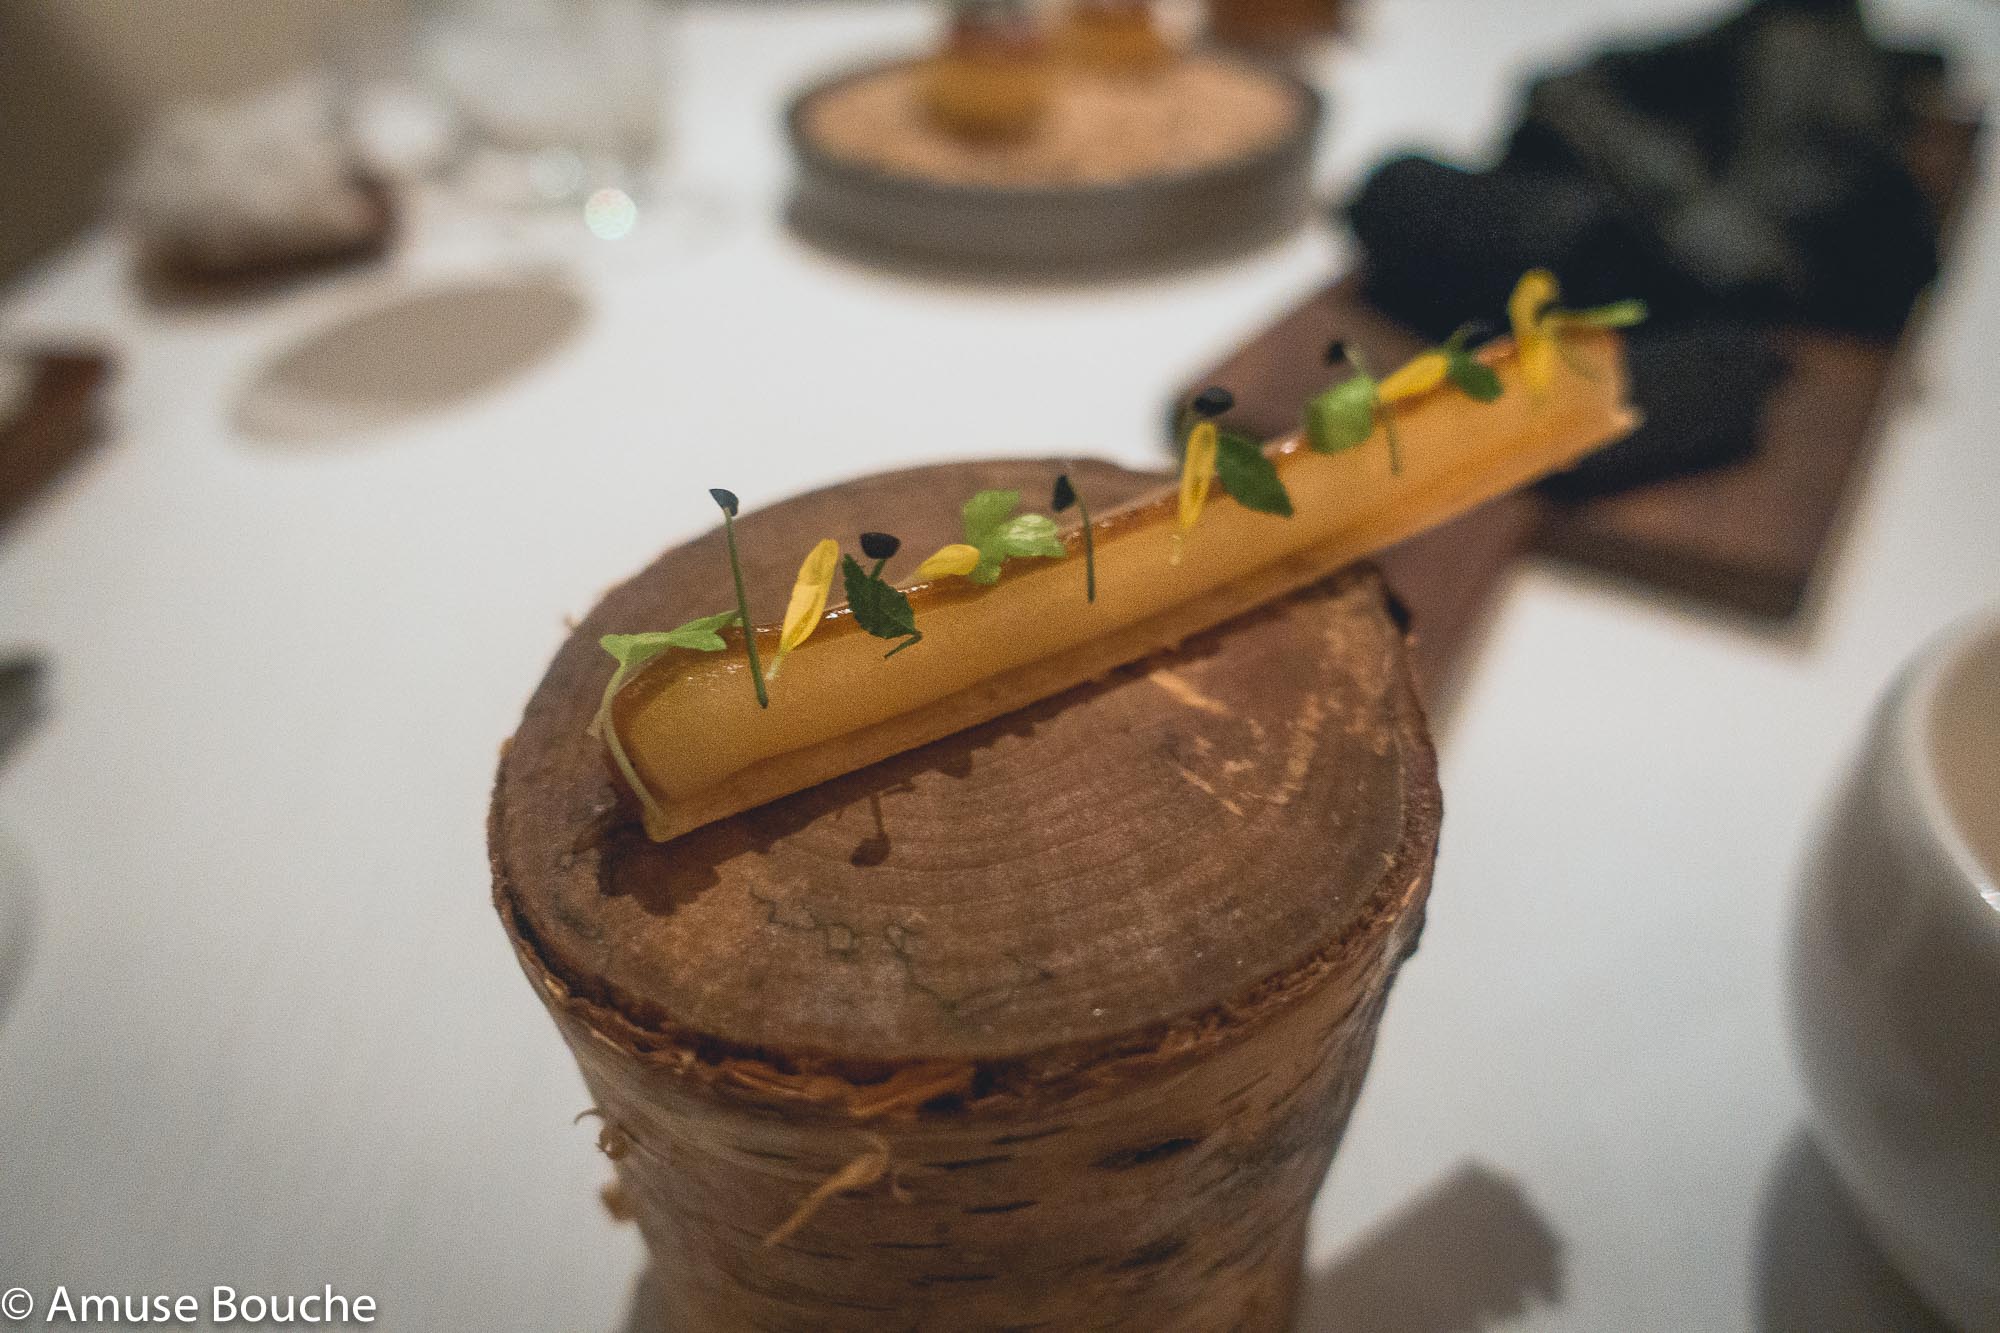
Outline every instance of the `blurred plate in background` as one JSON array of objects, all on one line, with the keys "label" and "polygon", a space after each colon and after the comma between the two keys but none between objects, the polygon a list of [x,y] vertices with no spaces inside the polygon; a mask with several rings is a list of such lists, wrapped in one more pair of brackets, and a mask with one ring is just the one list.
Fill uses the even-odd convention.
[{"label": "blurred plate in background", "polygon": [[1127,271],[1208,258],[1246,249],[1297,224],[1308,212],[1313,151],[1324,109],[1320,94],[1294,75],[1230,59],[1226,64],[1283,87],[1296,102],[1298,112],[1280,138],[1243,156],[1206,166],[1108,183],[1008,186],[952,182],[887,170],[831,152],[810,130],[817,103],[856,84],[908,66],[903,60],[854,70],[811,86],[789,103],[785,126],[797,170],[790,221],[807,238],[875,261],[947,263],[1003,274],[1073,274],[1084,269]]}]

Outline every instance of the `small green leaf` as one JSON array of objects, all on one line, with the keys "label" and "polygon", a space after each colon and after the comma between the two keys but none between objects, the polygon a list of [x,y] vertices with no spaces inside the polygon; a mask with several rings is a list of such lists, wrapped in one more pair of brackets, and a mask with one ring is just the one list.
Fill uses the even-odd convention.
[{"label": "small green leaf", "polygon": [[921,636],[915,625],[914,613],[905,594],[876,574],[864,568],[851,556],[843,556],[841,569],[846,598],[857,625],[874,637],[885,639],[908,639],[911,643]]},{"label": "small green leaf", "polygon": [[1056,522],[1047,515],[1029,513],[1012,518],[1000,527],[997,534],[998,543],[1005,557],[1034,557],[1063,558],[1068,554],[1067,549],[1059,537]]},{"label": "small green leaf", "polygon": [[671,647],[707,652],[722,651],[727,645],[718,633],[741,620],[738,611],[728,611],[689,621],[669,631],[603,635],[599,645],[618,662],[612,686],[607,692],[606,701],[628,680],[642,668]]},{"label": "small green leaf", "polygon": [[1289,495],[1272,462],[1264,453],[1257,441],[1238,432],[1222,431],[1218,434],[1217,477],[1225,491],[1240,504],[1254,511],[1285,517],[1292,517],[1293,509]]},{"label": "small green leaf", "polygon": [[1565,323],[1604,329],[1616,329],[1630,327],[1644,321],[1648,316],[1648,308],[1643,300],[1630,299],[1581,310],[1556,312],[1558,319]]},{"label": "small green leaf", "polygon": [[1491,402],[1500,397],[1503,391],[1501,382],[1492,368],[1463,350],[1455,350],[1448,353],[1447,376],[1452,383],[1469,397],[1481,402]]},{"label": "small green leaf", "polygon": [[718,632],[737,623],[741,616],[735,610],[695,619],[669,631],[621,635],[605,635],[600,640],[601,646],[613,657],[628,676],[669,648],[679,648],[708,652],[721,651],[727,646]]},{"label": "small green leaf", "polygon": [[620,672],[628,676],[672,646],[666,632],[650,632],[641,634],[607,635],[600,637],[600,646],[616,660]]},{"label": "small green leaf", "polygon": [[741,614],[733,610],[691,620],[676,628],[665,632],[664,636],[669,646],[707,652],[722,651],[726,646],[719,632],[738,623]]},{"label": "small green leaf", "polygon": [[1374,428],[1378,384],[1370,375],[1358,374],[1310,399],[1305,412],[1306,433],[1311,446],[1321,453],[1336,453],[1358,446],[1369,438]]},{"label": "small green leaf", "polygon": [[1020,492],[1016,490],[981,490],[961,508],[967,544],[984,548],[987,538],[1012,515],[1020,500]]},{"label": "small green leaf", "polygon": [[982,585],[996,582],[1006,559],[1023,556],[1063,557],[1068,552],[1057,536],[1054,520],[1042,514],[1012,515],[1021,498],[1017,490],[988,490],[979,492],[962,507],[966,542],[980,549],[981,563],[966,577]]},{"label": "small green leaf", "polygon": [[672,647],[703,651],[719,651],[727,647],[718,632],[739,621],[741,613],[734,610],[695,619],[669,631],[605,635],[600,638],[600,645],[618,664],[606,685],[598,709],[586,731],[604,742],[621,776],[640,803],[650,826],[663,818],[663,812],[634,767],[611,720],[614,698],[637,671]]}]

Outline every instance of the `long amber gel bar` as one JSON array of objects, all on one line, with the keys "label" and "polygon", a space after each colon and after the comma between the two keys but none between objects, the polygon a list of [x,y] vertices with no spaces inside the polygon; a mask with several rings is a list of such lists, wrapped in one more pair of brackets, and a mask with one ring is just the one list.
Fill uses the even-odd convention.
[{"label": "long amber gel bar", "polygon": [[[1402,444],[1402,473],[1392,476],[1381,425],[1367,443],[1337,454],[1319,454],[1296,434],[1265,446],[1294,502],[1294,517],[1267,516],[1215,495],[1174,560],[1178,490],[1173,484],[1095,520],[1099,596],[1089,603],[1068,560],[1014,559],[993,586],[950,577],[906,590],[924,639],[891,661],[844,607],[828,610],[812,638],[792,654],[767,709],[759,709],[742,646],[709,654],[669,651],[639,673],[613,703],[614,726],[660,813],[647,815],[648,834],[661,841],[1020,708],[1167,647],[1571,462],[1632,429],[1638,418],[1627,404],[1621,340],[1615,333],[1581,329],[1564,334],[1565,352],[1545,393],[1528,390],[1507,342],[1482,349],[1505,388],[1499,400],[1481,404],[1447,388],[1391,407]],[[766,658],[776,650],[779,627],[755,629]],[[1081,558],[1081,528],[1064,535],[1073,558]]]}]

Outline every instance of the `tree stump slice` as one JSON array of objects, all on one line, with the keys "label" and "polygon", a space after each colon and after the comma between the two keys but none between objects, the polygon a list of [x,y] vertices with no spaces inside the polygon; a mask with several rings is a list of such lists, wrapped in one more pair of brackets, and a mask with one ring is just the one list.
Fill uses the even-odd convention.
[{"label": "tree stump slice", "polygon": [[[720,531],[675,550],[605,597],[554,659],[501,763],[489,826],[496,904],[526,971],[574,1052],[604,1122],[601,1142],[616,1164],[615,1202],[635,1216],[654,1256],[633,1325],[681,1330],[1284,1329],[1290,1320],[1307,1214],[1358,1092],[1387,988],[1420,929],[1441,812],[1434,758],[1409,678],[1400,614],[1372,569],[1354,569],[1088,686],[664,844],[647,842],[585,729],[609,672],[598,635],[661,628],[733,603]],[[892,577],[958,534],[958,506],[980,487],[1018,487],[1034,506],[1054,479],[1053,462],[1016,461],[915,468],[797,497],[737,523],[753,613],[773,616],[809,543],[881,528],[904,538]],[[1072,470],[1099,512],[1162,480],[1098,464]],[[830,1179],[848,1187],[801,1208]]]}]

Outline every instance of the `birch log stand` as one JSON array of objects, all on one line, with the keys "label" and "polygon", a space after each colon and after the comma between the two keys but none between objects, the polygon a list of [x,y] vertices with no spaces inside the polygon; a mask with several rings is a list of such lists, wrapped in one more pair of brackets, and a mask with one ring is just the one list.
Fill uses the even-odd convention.
[{"label": "birch log stand", "polygon": [[[1440,816],[1434,757],[1408,675],[1399,613],[1372,570],[1350,571],[1102,681],[656,847],[642,836],[585,729],[609,670],[598,635],[669,626],[733,603],[720,531],[672,552],[605,598],[553,661],[501,763],[489,824],[496,904],[521,961],[581,1066],[617,1176],[606,1203],[638,1221],[652,1255],[633,1327],[677,1330],[1277,1330],[1289,1327],[1308,1211],[1360,1088],[1387,988],[1420,929]],[[1020,461],[927,468],[875,477],[748,514],[738,525],[753,612],[774,615],[810,542],[882,528],[904,539],[892,577],[958,534],[958,506],[979,487],[1019,487],[1032,507],[1045,502],[1055,465]],[[1160,480],[1095,464],[1073,472],[1098,513]]]}]

